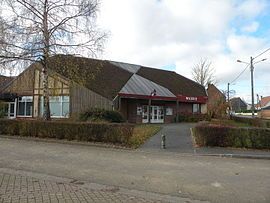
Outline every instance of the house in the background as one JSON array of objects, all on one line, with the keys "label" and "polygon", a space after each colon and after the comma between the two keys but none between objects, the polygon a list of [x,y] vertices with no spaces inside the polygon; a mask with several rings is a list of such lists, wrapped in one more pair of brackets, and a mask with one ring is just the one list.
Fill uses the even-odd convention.
[{"label": "house in the background", "polygon": [[208,84],[207,92],[208,96],[207,107],[208,114],[212,117],[224,117],[226,114],[226,110],[228,106],[226,100],[226,96],[213,84]]},{"label": "house in the background", "polygon": [[259,102],[259,107],[260,107],[258,112],[258,116],[259,118],[270,119],[270,96],[266,96],[268,97],[262,97],[260,101]]},{"label": "house in the background", "polygon": [[265,96],[267,97],[261,97],[261,100],[257,103],[259,104],[257,104],[259,109],[262,108],[266,107],[269,102],[270,104],[270,96]]},{"label": "house in the background", "polygon": [[[127,121],[133,123],[167,123],[174,122],[178,115],[183,114],[206,114],[207,110],[206,106],[207,96],[205,88],[197,83],[174,72],[125,63],[77,57],[66,55],[57,55],[49,59],[49,80],[50,108],[52,118],[61,118],[74,117],[90,108],[114,109],[120,111]],[[5,99],[8,105],[12,104],[13,109],[9,109],[10,113],[14,111],[14,116],[9,117],[24,118],[37,118],[42,116],[43,112],[43,76],[40,64],[34,63],[2,89],[1,95],[10,95],[10,97]]]},{"label": "house in the background", "polygon": [[230,103],[231,109],[233,112],[242,112],[246,110],[247,110],[247,105],[245,101],[243,101],[240,97],[237,97],[230,99]]}]

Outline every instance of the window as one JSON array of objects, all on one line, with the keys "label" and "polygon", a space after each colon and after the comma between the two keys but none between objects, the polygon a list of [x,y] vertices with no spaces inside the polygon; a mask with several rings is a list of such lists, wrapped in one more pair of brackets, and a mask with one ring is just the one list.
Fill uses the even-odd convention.
[{"label": "window", "polygon": [[137,106],[137,115],[142,115],[142,107],[141,106]]},{"label": "window", "polygon": [[19,98],[18,107],[18,116],[30,117],[32,116],[33,102],[33,97],[31,96],[24,96]]},{"label": "window", "polygon": [[[66,118],[69,117],[69,96],[50,96],[49,101],[50,99],[50,109],[51,117],[59,118],[64,117]],[[43,97],[43,95],[40,100],[40,115],[41,117],[44,111],[43,110],[44,101]]]},{"label": "window", "polygon": [[173,115],[173,109],[171,107],[167,107],[166,110],[166,115],[169,116]]},{"label": "window", "polygon": [[200,104],[193,104],[193,113],[201,113]]}]

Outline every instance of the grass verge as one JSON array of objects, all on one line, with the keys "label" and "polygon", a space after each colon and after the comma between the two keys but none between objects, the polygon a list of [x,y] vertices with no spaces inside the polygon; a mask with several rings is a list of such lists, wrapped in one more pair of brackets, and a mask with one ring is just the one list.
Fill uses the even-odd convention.
[{"label": "grass verge", "polygon": [[148,139],[154,135],[161,130],[161,126],[157,125],[152,125],[154,124],[149,125],[145,125],[141,124],[143,125],[136,125],[133,130],[133,133],[129,141],[129,146],[132,148],[137,148],[141,145]]}]

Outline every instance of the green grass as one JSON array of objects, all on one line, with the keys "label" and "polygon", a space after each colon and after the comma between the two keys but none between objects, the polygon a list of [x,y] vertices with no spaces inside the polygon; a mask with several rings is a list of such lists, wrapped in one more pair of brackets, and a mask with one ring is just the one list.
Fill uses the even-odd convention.
[{"label": "green grass", "polygon": [[226,126],[239,127],[249,127],[252,126],[247,123],[239,122],[233,120],[223,119],[212,119],[210,123],[220,125]]},{"label": "green grass", "polygon": [[129,141],[129,146],[133,148],[137,148],[141,145],[147,140],[158,132],[160,131],[161,127],[158,125],[151,125],[147,124],[143,125],[143,124],[141,125],[136,125],[133,131],[133,134]]}]

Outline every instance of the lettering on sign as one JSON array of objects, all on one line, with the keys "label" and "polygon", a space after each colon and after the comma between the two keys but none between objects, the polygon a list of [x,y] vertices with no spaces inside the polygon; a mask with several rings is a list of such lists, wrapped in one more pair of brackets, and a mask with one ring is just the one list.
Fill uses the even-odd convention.
[{"label": "lettering on sign", "polygon": [[186,100],[191,101],[197,101],[197,97],[186,97]]}]

